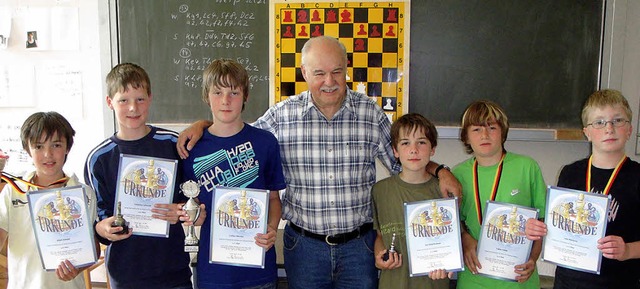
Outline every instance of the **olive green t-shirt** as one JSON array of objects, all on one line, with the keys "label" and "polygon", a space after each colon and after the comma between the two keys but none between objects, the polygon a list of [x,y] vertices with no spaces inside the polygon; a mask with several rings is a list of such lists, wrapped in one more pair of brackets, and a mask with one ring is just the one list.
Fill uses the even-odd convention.
[{"label": "olive green t-shirt", "polygon": [[441,198],[438,181],[436,178],[432,178],[425,183],[419,184],[411,184],[404,182],[397,174],[376,183],[372,188],[374,228],[382,233],[384,245],[388,248],[391,242],[392,234],[396,233],[395,247],[397,252],[402,254],[402,267],[391,270],[382,270],[379,282],[379,289],[409,289],[413,288],[430,289],[447,289],[449,286],[449,279],[436,280],[432,280],[427,276],[423,276],[409,277],[409,265],[405,233],[404,204],[405,203]]}]

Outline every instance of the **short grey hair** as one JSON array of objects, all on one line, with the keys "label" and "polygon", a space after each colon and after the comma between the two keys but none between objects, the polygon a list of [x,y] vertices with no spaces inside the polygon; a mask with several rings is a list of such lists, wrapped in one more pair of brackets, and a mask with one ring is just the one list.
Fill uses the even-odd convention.
[{"label": "short grey hair", "polygon": [[333,37],[329,36],[319,36],[310,39],[305,43],[301,51],[301,61],[302,65],[305,65],[305,58],[309,50],[316,42],[332,42],[336,44],[341,50],[341,51],[344,58],[345,67],[348,61],[347,57],[346,46],[337,39]]}]

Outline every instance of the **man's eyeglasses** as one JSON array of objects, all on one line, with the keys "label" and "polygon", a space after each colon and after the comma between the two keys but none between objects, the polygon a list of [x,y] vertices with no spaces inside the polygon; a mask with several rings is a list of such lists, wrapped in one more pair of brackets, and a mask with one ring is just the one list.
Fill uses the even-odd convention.
[{"label": "man's eyeglasses", "polygon": [[602,119],[593,121],[592,123],[587,124],[587,126],[590,125],[594,128],[596,129],[600,129],[605,128],[608,123],[610,123],[615,127],[623,127],[625,124],[630,122],[630,121],[623,118],[616,118],[609,121],[603,120]]}]

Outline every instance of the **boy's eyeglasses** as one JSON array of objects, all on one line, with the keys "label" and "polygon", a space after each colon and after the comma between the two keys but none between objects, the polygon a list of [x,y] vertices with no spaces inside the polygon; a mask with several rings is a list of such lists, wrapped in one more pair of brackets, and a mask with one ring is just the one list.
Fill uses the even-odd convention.
[{"label": "boy's eyeglasses", "polygon": [[616,118],[609,121],[603,120],[596,120],[591,123],[587,124],[587,126],[590,125],[594,128],[596,129],[600,129],[605,128],[608,123],[610,123],[615,127],[621,127],[630,122],[630,121],[623,118]]}]

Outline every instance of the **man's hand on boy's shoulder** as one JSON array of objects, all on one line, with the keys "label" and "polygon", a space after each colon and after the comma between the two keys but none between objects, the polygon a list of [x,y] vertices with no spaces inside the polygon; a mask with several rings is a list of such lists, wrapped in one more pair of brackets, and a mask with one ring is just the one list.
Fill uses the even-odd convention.
[{"label": "man's hand on boy's shoulder", "polygon": [[192,124],[181,132],[180,133],[176,144],[178,153],[181,158],[184,159],[188,158],[189,152],[195,145],[202,136],[204,129],[212,125],[211,121],[204,120],[200,120]]},{"label": "man's hand on boy's shoulder", "polygon": [[438,172],[439,185],[442,195],[442,197],[446,198],[454,196],[458,198],[461,203],[462,198],[462,186],[453,174],[448,170],[443,169]]}]

